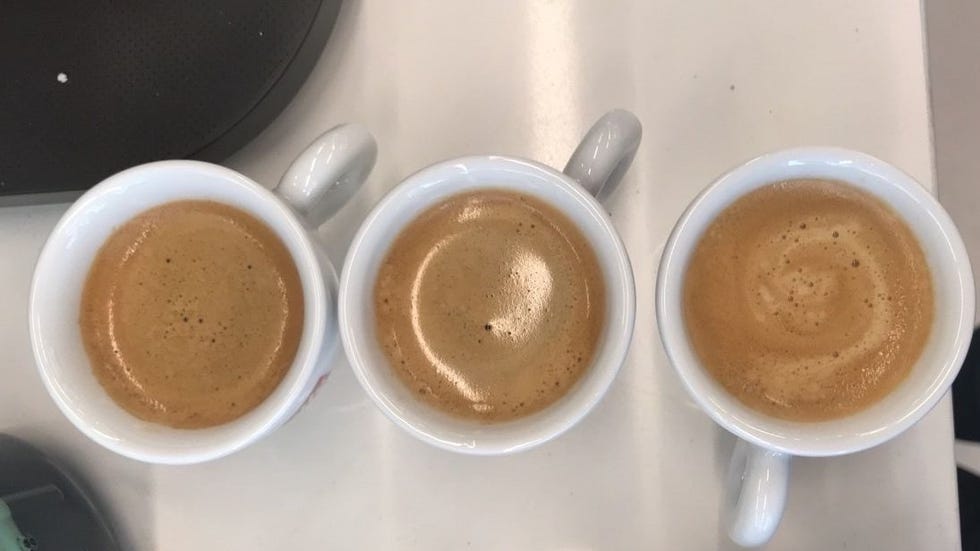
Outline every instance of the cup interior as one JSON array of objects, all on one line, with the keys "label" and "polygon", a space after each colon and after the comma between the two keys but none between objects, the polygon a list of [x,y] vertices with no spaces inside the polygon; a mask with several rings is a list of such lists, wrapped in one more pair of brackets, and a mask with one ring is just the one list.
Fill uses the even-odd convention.
[{"label": "cup interior", "polygon": [[[220,457],[247,445],[288,418],[314,368],[320,339],[324,335],[329,297],[324,289],[323,276],[305,231],[289,208],[266,189],[231,170],[206,163],[187,161],[163,161],[129,169],[105,180],[81,197],[63,216],[46,243],[36,265],[30,300],[30,324],[32,344],[42,380],[61,411],[84,433],[107,448],[134,459],[159,463],[192,463]],[[84,348],[78,323],[81,292],[92,261],[104,242],[118,226],[145,210],[164,203],[187,199],[213,200],[234,206],[259,218],[278,234],[295,260],[303,288],[305,315],[303,332],[294,363],[280,384],[264,402],[242,417],[223,425],[202,429],[176,429],[138,419],[118,406],[103,390],[93,374]]]},{"label": "cup interior", "polygon": [[[341,334],[346,351],[359,381],[381,410],[392,420],[418,438],[441,448],[471,454],[501,454],[526,449],[559,435],[587,414],[609,387],[625,358],[632,332],[635,312],[634,284],[627,254],[607,215],[592,197],[562,174],[533,162],[503,157],[471,157],[446,162],[424,169],[405,180],[378,204],[362,225],[349,250],[342,275],[339,302]],[[394,374],[377,341],[373,308],[373,288],[380,265],[394,240],[406,226],[425,210],[451,196],[479,189],[506,189],[534,196],[557,208],[571,219],[582,232],[596,253],[606,285],[607,317],[595,356],[590,368],[565,396],[541,411],[513,421],[490,424],[460,419],[439,411],[418,399]]]},{"label": "cup interior", "polygon": [[[835,148],[804,148],[775,153],[755,159],[720,178],[701,193],[682,215],[669,238],[660,266],[657,285],[657,309],[659,329],[668,357],[692,396],[718,423],[738,436],[761,446],[797,455],[822,456],[854,452],[882,443],[911,426],[934,406],[949,387],[958,372],[971,339],[974,316],[974,287],[969,259],[955,226],[935,198],[912,178],[884,162],[864,154]],[[935,317],[930,336],[920,358],[907,377],[895,390],[871,407],[844,418],[819,422],[794,422],[774,418],[751,409],[732,396],[703,368],[685,333],[682,292],[688,262],[704,231],[720,212],[744,194],[774,182],[801,178],[818,178],[842,181],[864,190],[884,201],[903,219],[921,244],[933,278]]]}]

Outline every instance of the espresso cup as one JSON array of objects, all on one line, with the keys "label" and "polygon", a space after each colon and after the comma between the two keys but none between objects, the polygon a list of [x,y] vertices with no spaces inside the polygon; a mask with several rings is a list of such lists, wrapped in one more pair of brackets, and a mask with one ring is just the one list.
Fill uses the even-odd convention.
[{"label": "espresso cup", "polygon": [[[321,135],[292,163],[273,192],[235,171],[209,163],[181,160],[154,162],[125,170],[96,185],[73,204],[55,227],[37,261],[31,290],[29,318],[31,341],[39,373],[47,390],[64,415],[83,433],[101,445],[124,456],[151,463],[186,464],[214,459],[239,450],[279,427],[295,414],[330,370],[339,348],[335,307],[337,280],[335,269],[317,241],[315,229],[348,201],[371,171],[376,155],[376,145],[369,132],[357,125],[343,125]],[[177,429],[141,420],[118,406],[100,385],[92,371],[83,344],[79,323],[81,294],[89,268],[101,246],[116,228],[145,210],[177,200],[210,200],[237,207],[262,221],[278,235],[292,256],[301,282],[304,305],[303,329],[294,361],[275,390],[256,408],[228,423],[205,429]]]},{"label": "espresso cup", "polygon": [[[625,359],[633,329],[635,313],[634,282],[628,255],[609,217],[595,197],[604,196],[617,184],[632,160],[641,138],[641,125],[631,113],[615,110],[602,117],[589,131],[569,161],[564,173],[531,161],[504,156],[473,156],[446,161],[419,171],[399,184],[373,209],[357,233],[348,252],[340,284],[339,309],[342,342],[358,380],[378,407],[396,424],[424,442],[452,451],[480,455],[502,454],[524,450],[554,438],[583,418],[605,393]],[[606,286],[606,319],[591,366],[564,397],[540,411],[519,419],[497,423],[485,423],[455,418],[422,402],[399,380],[386,359],[376,337],[373,303],[373,288],[381,264],[393,241],[418,214],[454,195],[484,189],[507,190],[536,197],[559,210],[577,226],[595,252]]]},{"label": "espresso cup", "polygon": [[[888,441],[908,429],[929,412],[949,388],[960,368],[970,342],[974,317],[974,284],[970,263],[962,241],[949,216],[931,194],[908,175],[882,161],[861,153],[837,148],[801,148],[772,153],[753,160],[721,177],[697,196],[678,221],[666,245],[659,269],[656,294],[658,326],[666,354],[691,396],[714,421],[739,438],[729,466],[723,514],[731,539],[742,546],[758,546],[769,540],[779,523],[786,499],[790,456],[833,456],[861,451]],[[931,272],[936,314],[929,338],[917,363],[899,386],[872,406],[846,417],[820,422],[793,422],[768,416],[744,405],[715,381],[700,361],[686,333],[682,291],[690,258],[706,229],[724,209],[749,192],[775,182],[808,178],[842,181],[875,196],[894,210],[921,244]]]}]

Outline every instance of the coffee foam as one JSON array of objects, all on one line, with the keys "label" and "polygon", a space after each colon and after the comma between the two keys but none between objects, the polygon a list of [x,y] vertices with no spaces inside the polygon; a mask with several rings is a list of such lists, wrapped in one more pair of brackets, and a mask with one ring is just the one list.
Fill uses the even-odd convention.
[{"label": "coffee foam", "polygon": [[692,343],[711,374],[741,401],[768,414],[792,420],[822,420],[848,415],[878,401],[905,379],[925,345],[932,324],[933,304],[931,277],[920,246],[908,228],[889,208],[874,198],[846,184],[817,180],[797,180],[768,186],[745,196],[719,215],[706,232],[693,255],[685,281],[685,320]]},{"label": "coffee foam", "polygon": [[278,385],[295,356],[303,324],[303,298],[298,273],[289,252],[274,232],[252,216],[227,205],[204,201],[179,201],[154,208],[130,220],[112,234],[98,254],[90,270],[83,293],[79,324],[94,374],[116,403],[140,418],[180,428],[198,428],[222,424],[243,415],[261,403]]},{"label": "coffee foam", "polygon": [[481,191],[454,197],[427,211],[403,231],[391,247],[378,274],[374,294],[377,335],[395,374],[423,400],[453,415],[487,421],[503,421],[536,412],[563,396],[590,365],[605,318],[604,285],[595,255],[577,228],[562,213],[534,198],[503,191]]}]

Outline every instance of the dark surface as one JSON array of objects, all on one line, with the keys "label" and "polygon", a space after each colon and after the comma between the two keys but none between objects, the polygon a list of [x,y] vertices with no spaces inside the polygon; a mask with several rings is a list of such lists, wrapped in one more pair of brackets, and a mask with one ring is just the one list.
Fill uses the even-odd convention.
[{"label": "dark surface", "polygon": [[966,551],[980,551],[980,478],[962,469],[957,469],[957,477],[958,485],[961,540],[962,549]]},{"label": "dark surface", "polygon": [[980,442],[980,334],[980,330],[975,330],[972,340],[961,370],[953,384],[954,431],[957,439]]},{"label": "dark surface", "polygon": [[14,520],[25,537],[34,538],[39,550],[62,551],[87,550],[110,551],[118,550],[118,546],[105,521],[100,515],[89,498],[68,474],[35,449],[24,442],[7,435],[0,434],[0,495],[9,505]]},{"label": "dark surface", "polygon": [[[962,368],[953,385],[954,430],[957,439],[980,442],[980,331],[975,330],[971,344]],[[962,549],[971,551],[980,551],[980,478],[962,469],[957,469],[960,523]]]},{"label": "dark surface", "polygon": [[[87,189],[110,174],[133,165],[167,158],[195,158],[217,162],[245,144],[282,110],[298,89],[319,57],[339,10],[340,0],[245,0],[152,2],[145,0],[30,1],[0,0],[0,195]],[[67,75],[67,83],[58,82],[59,72]]]}]

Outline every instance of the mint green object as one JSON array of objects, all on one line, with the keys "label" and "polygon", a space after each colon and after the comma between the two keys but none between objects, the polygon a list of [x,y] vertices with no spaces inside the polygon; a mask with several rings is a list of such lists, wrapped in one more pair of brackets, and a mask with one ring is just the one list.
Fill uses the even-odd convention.
[{"label": "mint green object", "polygon": [[32,547],[28,546],[29,539],[22,535],[14,521],[10,509],[4,501],[0,498],[0,551],[32,551]]}]

